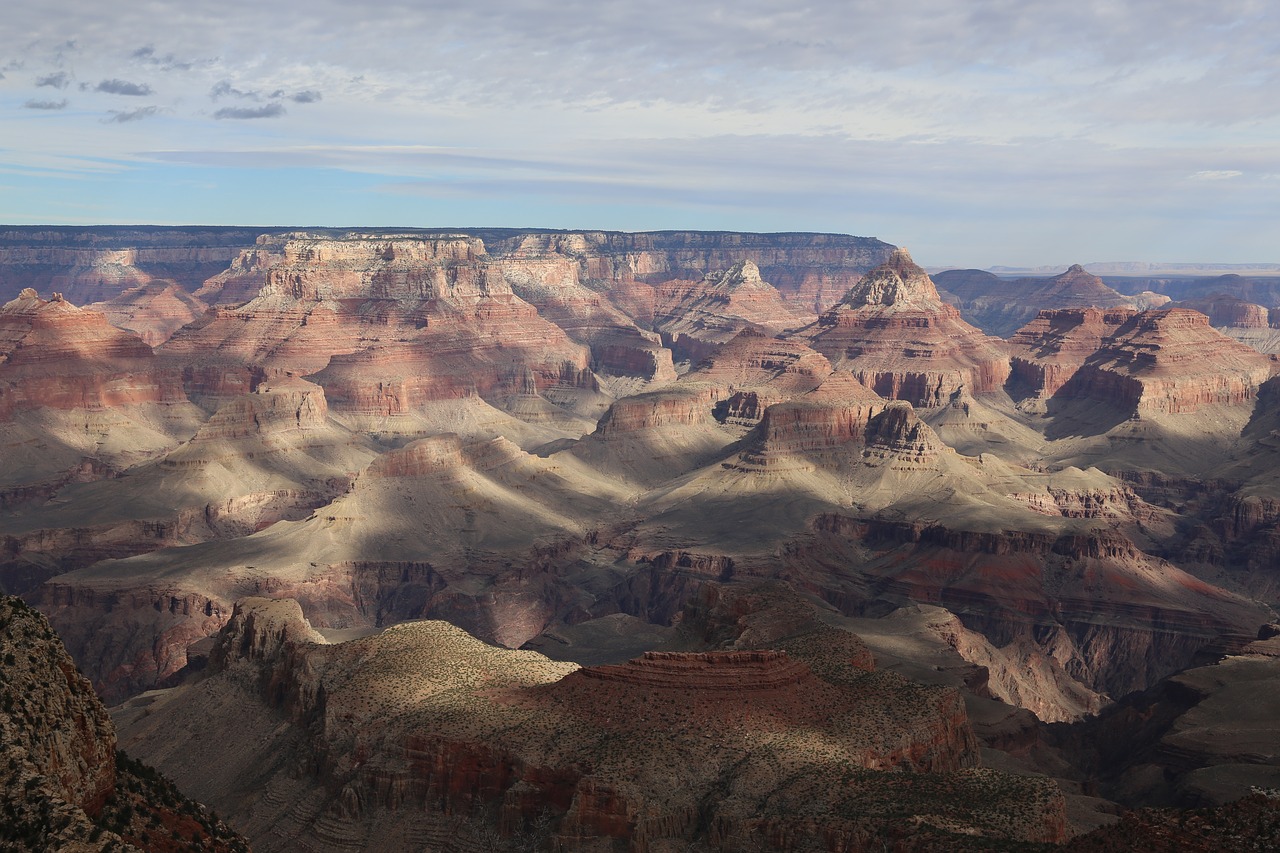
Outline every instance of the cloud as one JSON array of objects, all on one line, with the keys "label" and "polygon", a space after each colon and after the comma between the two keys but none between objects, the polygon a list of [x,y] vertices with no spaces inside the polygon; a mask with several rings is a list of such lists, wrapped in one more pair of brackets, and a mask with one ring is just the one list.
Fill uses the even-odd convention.
[{"label": "cloud", "polygon": [[1236,170],[1206,170],[1195,172],[1188,177],[1192,180],[1205,181],[1215,181],[1228,180],[1242,176],[1243,172]]},{"label": "cloud", "polygon": [[37,78],[35,85],[38,87],[50,87],[60,89],[65,89],[70,84],[71,80],[70,74],[64,70],[58,72],[49,74]]},{"label": "cloud", "polygon": [[117,79],[100,81],[95,88],[96,91],[112,94],[131,96],[147,96],[153,94],[152,88],[146,84],[139,84]]},{"label": "cloud", "polygon": [[160,57],[153,46],[148,45],[135,50],[129,55],[134,59],[166,71],[178,70],[187,71],[195,67],[195,63],[178,59],[171,52]]},{"label": "cloud", "polygon": [[209,96],[212,100],[216,101],[222,97],[232,97],[257,101],[261,100],[262,96],[260,92],[255,90],[243,90],[233,87],[228,80],[222,80],[216,84],[210,89]]},{"label": "cloud", "polygon": [[273,102],[259,107],[226,107],[218,110],[212,115],[217,120],[229,119],[241,120],[250,119],[274,118],[285,115],[286,111],[283,105],[277,102]]},{"label": "cloud", "polygon": [[161,109],[157,106],[147,106],[127,111],[111,110],[109,118],[103,119],[103,123],[126,123],[141,120],[156,115]]},{"label": "cloud", "polygon": [[322,93],[315,90],[305,90],[296,93],[290,96],[290,100],[296,103],[304,104],[317,102],[322,100]]},{"label": "cloud", "polygon": [[69,105],[69,101],[65,98],[58,101],[38,100],[33,99],[25,102],[23,106],[27,109],[53,111],[65,109]]}]

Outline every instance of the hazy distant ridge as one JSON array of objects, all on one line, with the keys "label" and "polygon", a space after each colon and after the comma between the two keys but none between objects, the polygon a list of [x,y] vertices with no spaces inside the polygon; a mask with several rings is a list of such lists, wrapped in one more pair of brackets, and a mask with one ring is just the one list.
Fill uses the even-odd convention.
[{"label": "hazy distant ridge", "polygon": [[[1141,275],[1164,274],[1182,274],[1205,275],[1231,273],[1257,273],[1280,274],[1280,263],[1245,263],[1239,264],[1217,263],[1183,263],[1116,261],[1083,264],[1084,269],[1096,275],[1112,275],[1135,274]],[[1066,271],[1067,265],[1060,265],[1023,267],[1007,266],[990,266],[987,271],[999,275],[1055,275]]]}]

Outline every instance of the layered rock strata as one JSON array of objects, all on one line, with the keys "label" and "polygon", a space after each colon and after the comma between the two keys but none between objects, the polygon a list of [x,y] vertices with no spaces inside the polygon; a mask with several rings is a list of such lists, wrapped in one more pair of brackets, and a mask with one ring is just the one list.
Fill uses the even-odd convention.
[{"label": "layered rock strata", "polygon": [[1059,398],[1104,400],[1121,411],[1170,414],[1191,413],[1208,406],[1245,404],[1256,398],[1258,387],[1272,375],[1270,360],[1245,345],[1233,341],[1210,327],[1208,317],[1198,312],[1177,308],[1143,312],[1129,318],[1103,341],[1102,345],[1057,392]]},{"label": "layered rock strata", "polygon": [[1002,342],[986,336],[962,320],[957,309],[942,302],[931,279],[901,248],[884,264],[869,273],[813,325],[796,333],[830,360],[837,369],[846,370],[885,398],[906,400],[916,406],[934,407],[942,405],[962,386],[977,394],[998,390],[1009,375],[1009,361]]},{"label": "layered rock strata", "polygon": [[726,270],[708,273],[699,281],[671,281],[657,287],[654,314],[654,326],[671,345],[676,359],[696,362],[706,357],[745,329],[754,329],[773,334],[802,325],[812,319],[812,315],[796,311],[784,302],[779,292],[762,279],[758,266],[753,261],[743,261]]},{"label": "layered rock strata", "polygon": [[146,342],[111,325],[103,314],[76,307],[56,293],[51,300],[41,299],[33,289],[27,289],[0,308],[0,420],[9,420],[18,412],[43,407],[58,409],[103,409],[150,403],[185,403],[179,370],[161,367]]},{"label": "layered rock strata", "polygon": [[1011,394],[1019,399],[1029,396],[1044,399],[1055,394],[1102,345],[1104,341],[1135,315],[1133,309],[1123,308],[1109,310],[1082,308],[1040,310],[1034,319],[1010,338],[1009,346],[1012,353],[1010,385]]},{"label": "layered rock strata", "polygon": [[[250,390],[265,376],[320,373],[318,377],[336,409],[376,413],[420,406],[432,400],[520,391],[530,373],[538,390],[564,382],[590,385],[590,354],[513,293],[499,270],[483,261],[483,242],[461,235],[428,240],[352,234],[338,240],[299,234],[282,244],[282,261],[266,269],[266,283],[253,301],[237,308],[220,308],[176,335],[159,350],[164,359],[187,366],[186,379],[189,390],[202,400],[219,400]],[[329,362],[336,357],[347,358],[341,369]]]}]

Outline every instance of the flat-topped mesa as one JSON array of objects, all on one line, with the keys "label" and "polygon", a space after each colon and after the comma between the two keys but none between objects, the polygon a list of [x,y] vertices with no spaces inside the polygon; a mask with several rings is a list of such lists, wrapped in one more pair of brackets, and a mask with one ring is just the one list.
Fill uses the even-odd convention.
[{"label": "flat-topped mesa", "polygon": [[632,686],[659,689],[691,690],[701,692],[739,693],[787,690],[807,682],[818,682],[805,663],[789,658],[784,651],[766,650],[758,651],[665,652],[646,652],[642,657],[622,664],[584,668],[566,677],[572,679],[586,679],[624,683]]},{"label": "flat-topped mesa", "polygon": [[1207,405],[1238,405],[1255,399],[1259,386],[1271,376],[1272,368],[1269,358],[1213,329],[1206,315],[1186,309],[1174,308],[1147,311],[1132,316],[1103,342],[1102,346],[1058,392],[1062,397],[1103,399],[1143,412],[1175,414],[1194,412]]},{"label": "flat-topped mesa", "polygon": [[1003,342],[987,336],[963,320],[955,307],[943,303],[927,274],[912,261],[904,249],[895,251],[889,262],[868,273],[837,306],[821,316],[818,322],[795,333],[828,358],[837,369],[848,371],[883,397],[905,400],[919,407],[941,407],[962,385],[978,395],[1000,389],[1009,374],[1009,362]]},{"label": "flat-topped mesa", "polygon": [[286,240],[281,248],[282,261],[268,268],[262,296],[281,295],[304,301],[353,299],[432,300],[472,302],[484,295],[510,295],[510,289],[499,279],[475,274],[477,261],[484,253],[483,242],[476,238],[456,237],[439,239],[367,238],[355,236],[347,239],[299,238]]},{"label": "flat-topped mesa", "polygon": [[[1218,328],[1253,329],[1265,329],[1280,325],[1280,312],[1274,312],[1266,307],[1226,294],[1214,294],[1208,296],[1184,300],[1171,307],[1175,307],[1198,311],[1208,316],[1211,325]],[[1276,323],[1272,319],[1273,313],[1277,314]]]},{"label": "flat-topped mesa", "polygon": [[361,479],[379,479],[397,477],[422,477],[441,476],[457,470],[465,464],[460,437],[454,434],[447,433],[413,441],[401,448],[384,453],[369,465]]},{"label": "flat-topped mesa", "polygon": [[848,374],[835,374],[813,391],[797,398],[769,406],[765,411],[756,432],[757,439],[752,447],[742,452],[735,463],[728,463],[729,467],[748,469],[770,469],[812,466],[813,456],[818,460],[833,453],[846,455],[859,454],[866,441],[868,426],[873,418],[885,409],[888,403]]},{"label": "flat-topped mesa", "polygon": [[1101,345],[1103,341],[1138,312],[1130,308],[1114,308],[1106,309],[1087,307],[1041,310],[1034,319],[1010,338],[1008,344],[1013,354],[1011,359],[1013,394],[1018,397],[1028,396],[1051,397]]},{"label": "flat-topped mesa", "polygon": [[15,412],[43,407],[58,409],[103,409],[132,404],[186,402],[178,372],[160,368],[150,347],[137,336],[112,326],[102,314],[76,307],[56,292],[50,300],[41,299],[33,289],[26,289],[0,309],[0,421],[12,416]]},{"label": "flat-topped mesa", "polygon": [[595,435],[606,440],[645,430],[654,430],[676,426],[701,426],[715,424],[712,414],[715,404],[724,396],[722,391],[712,386],[690,384],[676,386],[616,400],[599,422]]}]

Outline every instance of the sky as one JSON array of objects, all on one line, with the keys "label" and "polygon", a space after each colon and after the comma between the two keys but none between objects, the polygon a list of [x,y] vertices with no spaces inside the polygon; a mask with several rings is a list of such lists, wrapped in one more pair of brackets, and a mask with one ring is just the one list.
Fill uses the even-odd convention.
[{"label": "sky", "polygon": [[1280,5],[1271,0],[875,0],[793,2],[673,0],[493,0],[341,3],[336,0],[16,0],[0,22],[0,220],[7,224],[186,224],[818,231],[873,236],[908,248],[928,265],[1038,265],[1116,261],[1252,263],[1280,261]]}]

